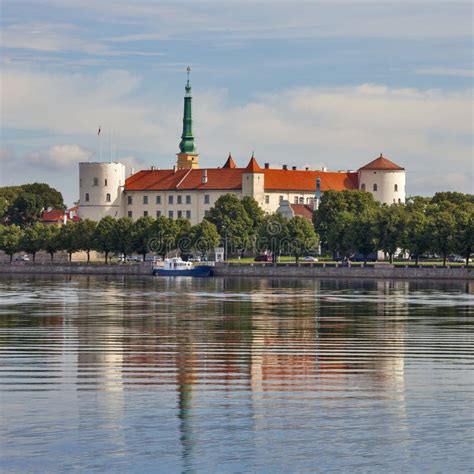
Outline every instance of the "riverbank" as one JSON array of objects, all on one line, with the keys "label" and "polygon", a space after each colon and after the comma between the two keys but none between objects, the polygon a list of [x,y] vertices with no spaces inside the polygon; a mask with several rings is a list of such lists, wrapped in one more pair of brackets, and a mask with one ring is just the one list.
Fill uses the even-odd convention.
[{"label": "riverbank", "polygon": [[[367,266],[355,266],[351,267],[332,265],[310,264],[279,264],[275,266],[271,264],[238,264],[227,263],[215,265],[214,270],[215,276],[220,277],[301,278],[345,278],[378,279],[397,279],[474,280],[474,268],[427,266],[419,267],[409,266],[403,267],[386,264],[378,264]],[[28,274],[103,275],[132,275],[147,276],[152,274],[151,263],[139,264],[114,264],[110,265],[100,264],[49,264],[16,263],[12,264],[0,264],[0,274]]]}]

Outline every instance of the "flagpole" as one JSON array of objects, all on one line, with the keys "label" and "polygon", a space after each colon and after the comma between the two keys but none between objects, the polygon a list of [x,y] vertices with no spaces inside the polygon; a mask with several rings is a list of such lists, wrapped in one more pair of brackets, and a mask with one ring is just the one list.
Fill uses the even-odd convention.
[{"label": "flagpole", "polygon": [[98,133],[99,149],[99,161],[102,162],[102,150],[101,133],[101,126],[99,125]]},{"label": "flagpole", "polygon": [[109,161],[111,164],[112,160],[112,156],[113,144],[112,146],[113,140],[113,130],[111,127],[110,136],[110,154]]}]

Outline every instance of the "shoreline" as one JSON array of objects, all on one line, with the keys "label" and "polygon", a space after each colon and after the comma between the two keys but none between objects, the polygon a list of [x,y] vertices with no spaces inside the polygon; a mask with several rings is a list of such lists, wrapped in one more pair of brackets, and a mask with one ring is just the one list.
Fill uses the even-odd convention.
[{"label": "shoreline", "polygon": [[[306,264],[301,265],[291,264],[243,264],[221,263],[214,266],[214,277],[248,277],[271,278],[332,278],[410,280],[450,280],[467,281],[474,280],[474,268],[454,267],[419,267],[409,266],[401,267],[388,264],[381,264],[364,267],[358,266],[347,267]],[[127,265],[83,264],[79,263],[65,264],[0,264],[0,275],[62,275],[104,275],[127,276],[151,276],[152,269],[150,264]]]}]

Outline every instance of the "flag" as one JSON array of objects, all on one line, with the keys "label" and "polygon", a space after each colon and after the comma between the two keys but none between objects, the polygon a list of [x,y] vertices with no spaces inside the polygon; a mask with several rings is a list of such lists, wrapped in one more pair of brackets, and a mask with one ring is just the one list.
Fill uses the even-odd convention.
[{"label": "flag", "polygon": [[101,126],[99,126],[98,131],[98,137],[100,135],[101,131]]}]

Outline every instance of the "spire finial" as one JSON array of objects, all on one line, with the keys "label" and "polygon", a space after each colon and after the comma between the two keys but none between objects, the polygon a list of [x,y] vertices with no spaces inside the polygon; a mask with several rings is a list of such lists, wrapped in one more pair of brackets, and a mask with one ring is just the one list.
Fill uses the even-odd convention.
[{"label": "spire finial", "polygon": [[252,149],[252,153],[251,157],[254,158],[254,152]]},{"label": "spire finial", "polygon": [[382,152],[380,153],[380,157],[383,157]]},{"label": "spire finial", "polygon": [[191,68],[189,65],[186,70],[187,72],[187,81],[185,89],[188,94],[191,92],[190,80],[189,79]]}]

